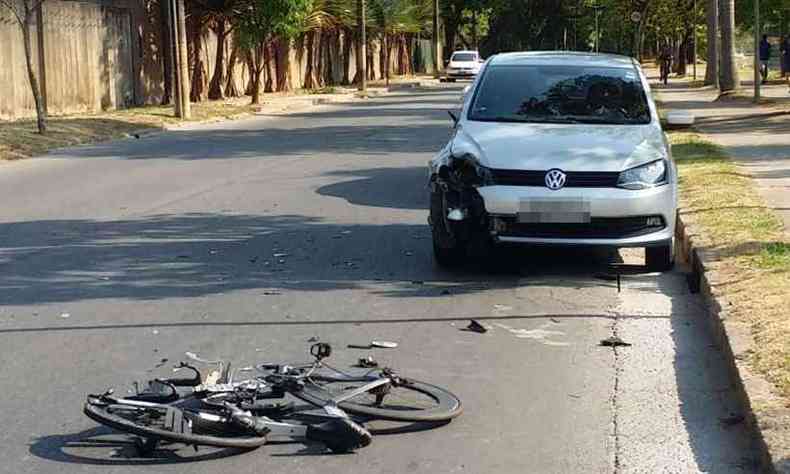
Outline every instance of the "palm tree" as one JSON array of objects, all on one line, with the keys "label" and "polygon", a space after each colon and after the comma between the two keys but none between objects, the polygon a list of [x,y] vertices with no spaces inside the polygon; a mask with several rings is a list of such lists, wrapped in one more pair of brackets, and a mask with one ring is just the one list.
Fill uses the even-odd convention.
[{"label": "palm tree", "polygon": [[403,53],[403,48],[406,34],[420,32],[425,25],[425,2],[417,0],[371,0],[373,18],[382,41],[381,60],[381,72],[387,84],[389,84],[391,60],[392,39],[399,41],[399,52],[398,63],[403,65],[404,57],[410,62],[410,56],[407,51]]},{"label": "palm tree", "polygon": [[740,83],[737,65],[735,59],[735,0],[722,0],[722,8],[720,17],[721,27],[721,80],[720,87],[721,91],[730,91],[740,88]]}]

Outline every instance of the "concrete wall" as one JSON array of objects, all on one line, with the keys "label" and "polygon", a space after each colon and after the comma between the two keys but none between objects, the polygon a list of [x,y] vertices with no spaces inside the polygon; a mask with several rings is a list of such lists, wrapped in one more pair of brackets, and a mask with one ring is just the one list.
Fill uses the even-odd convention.
[{"label": "concrete wall", "polygon": [[[33,34],[33,60],[36,65],[43,62],[45,75],[36,67],[46,101],[48,112],[55,114],[89,112],[126,107],[135,103],[136,89],[134,54],[137,50],[132,33],[132,9],[71,1],[48,1],[43,3],[43,51],[38,48],[38,24]],[[34,106],[26,72],[21,31],[8,12],[4,10],[0,28],[0,87],[6,92],[0,95],[0,120],[34,115]]]}]

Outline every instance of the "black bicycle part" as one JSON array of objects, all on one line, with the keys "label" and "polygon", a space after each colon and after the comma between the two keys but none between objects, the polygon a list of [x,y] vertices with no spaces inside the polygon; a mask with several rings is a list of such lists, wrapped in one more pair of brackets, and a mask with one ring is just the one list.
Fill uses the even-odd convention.
[{"label": "black bicycle part", "polygon": [[315,343],[310,348],[310,354],[318,360],[321,360],[327,358],[331,355],[332,349],[330,344],[326,343]]},{"label": "black bicycle part", "polygon": [[372,439],[371,433],[361,425],[347,418],[336,418],[321,423],[308,425],[306,431],[306,435],[307,439],[325,444],[328,449],[335,453],[347,453],[359,448],[367,446],[371,443]]},{"label": "black bicycle part", "polygon": [[[101,403],[93,403],[89,400],[84,406],[84,413],[90,418],[97,422],[113,429],[143,437],[192,445],[200,445],[229,448],[248,449],[256,448],[266,443],[266,435],[254,432],[256,427],[238,417],[229,419],[218,414],[206,412],[219,421],[208,420],[196,414],[173,407],[139,408]],[[162,423],[162,427],[158,427],[147,425],[152,419]],[[116,413],[114,409],[128,412],[126,417]]]},{"label": "black bicycle part", "polygon": [[[462,414],[462,405],[458,397],[447,390],[428,383],[397,377],[396,382],[377,387],[355,399],[339,402],[338,407],[348,413],[381,420],[412,422],[437,422],[450,420]],[[320,407],[329,403],[337,396],[342,396],[344,391],[359,387],[379,379],[376,375],[357,378],[327,376],[314,373],[300,391],[289,392],[294,396],[304,401]],[[396,404],[401,393],[417,402],[423,402],[426,406],[420,406],[416,403]],[[394,403],[386,403],[392,399]]]}]

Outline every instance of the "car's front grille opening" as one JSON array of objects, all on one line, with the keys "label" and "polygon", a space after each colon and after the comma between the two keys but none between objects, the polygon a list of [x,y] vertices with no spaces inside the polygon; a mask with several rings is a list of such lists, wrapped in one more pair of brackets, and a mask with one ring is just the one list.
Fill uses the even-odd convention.
[{"label": "car's front grille opening", "polygon": [[[548,170],[522,170],[490,169],[491,175],[495,185],[522,186],[545,187],[545,176]],[[616,187],[619,177],[619,172],[565,172],[566,176],[566,181],[563,187],[586,187],[591,188],[612,187]]]},{"label": "car's front grille opening", "polygon": [[499,236],[506,237],[579,239],[617,239],[641,236],[662,230],[667,226],[662,216],[633,216],[620,218],[591,218],[590,223],[518,223],[515,217],[494,217],[492,221],[494,229]]}]

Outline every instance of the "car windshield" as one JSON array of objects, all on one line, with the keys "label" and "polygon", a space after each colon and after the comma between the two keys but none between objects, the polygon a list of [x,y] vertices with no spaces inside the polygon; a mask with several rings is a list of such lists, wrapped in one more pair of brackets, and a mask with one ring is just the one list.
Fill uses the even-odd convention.
[{"label": "car windshield", "polygon": [[451,61],[466,62],[471,62],[476,60],[476,58],[475,54],[471,53],[455,53],[452,57]]},{"label": "car windshield", "polygon": [[645,124],[650,122],[650,113],[645,93],[638,75],[634,69],[573,66],[497,66],[487,68],[468,115],[469,120],[478,121],[553,123]]}]

